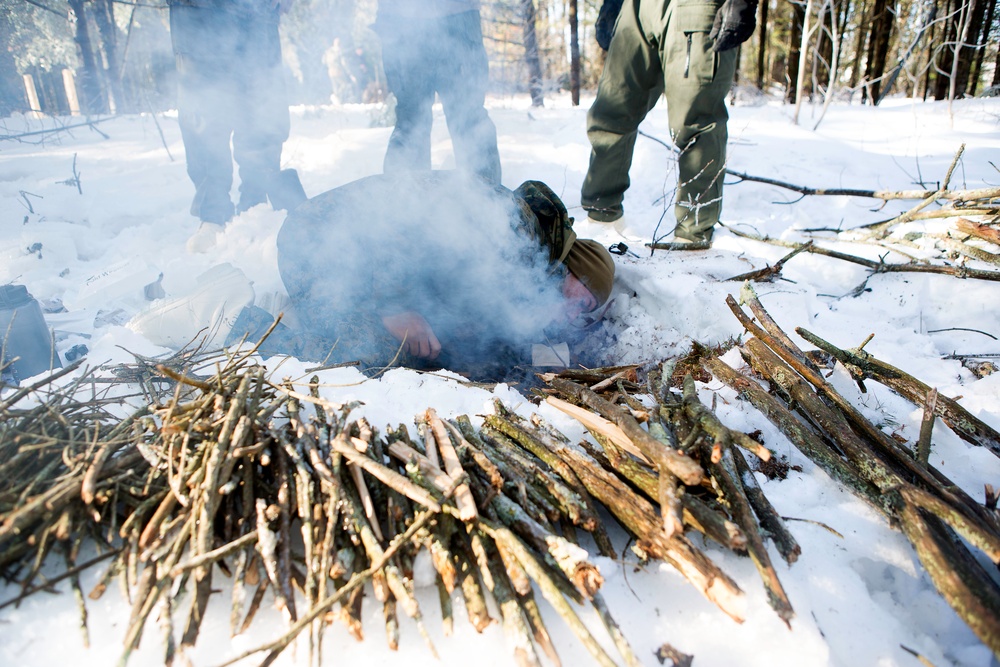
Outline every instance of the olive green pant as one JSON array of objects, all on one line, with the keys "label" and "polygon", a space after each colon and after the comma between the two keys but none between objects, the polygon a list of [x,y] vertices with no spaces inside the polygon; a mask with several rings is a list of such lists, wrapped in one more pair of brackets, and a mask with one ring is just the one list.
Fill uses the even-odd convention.
[{"label": "olive green pant", "polygon": [[639,125],[661,96],[665,93],[671,136],[680,153],[678,159],[678,186],[674,202],[677,222],[676,236],[692,240],[708,240],[720,215],[727,142],[727,112],[724,100],[734,79],[738,48],[715,54],[708,35],[722,0],[625,0],[619,15],[594,104],[588,114],[588,135],[592,148],[589,169],[582,188],[582,204],[593,219],[611,221],[620,217]]}]

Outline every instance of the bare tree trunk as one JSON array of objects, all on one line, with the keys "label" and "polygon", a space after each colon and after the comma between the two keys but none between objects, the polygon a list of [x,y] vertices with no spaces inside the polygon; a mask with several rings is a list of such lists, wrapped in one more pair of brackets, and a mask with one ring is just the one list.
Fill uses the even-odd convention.
[{"label": "bare tree trunk", "polygon": [[865,81],[869,84],[872,101],[877,100],[882,85],[880,80],[884,75],[893,21],[893,7],[884,0],[875,0],[872,15],[872,25],[868,48],[868,58],[865,70]]},{"label": "bare tree trunk", "polygon": [[93,11],[107,65],[98,69],[103,73],[106,87],[110,90],[111,96],[109,106],[122,110],[123,104],[120,79],[117,75],[119,70],[118,43],[118,30],[115,22],[113,5],[111,0],[94,0]]},{"label": "bare tree trunk", "polygon": [[968,0],[963,2],[959,16],[959,21],[956,31],[958,38],[955,45],[951,71],[948,98],[949,115],[953,121],[952,102],[957,97],[964,96],[964,82],[959,88],[961,64],[963,59],[962,51],[968,40],[973,9],[972,4],[974,0]]},{"label": "bare tree trunk", "polygon": [[579,37],[578,12],[578,0],[569,0],[570,53],[570,80],[571,100],[573,106],[579,106],[580,102],[580,60]]},{"label": "bare tree trunk", "polygon": [[991,85],[996,86],[1000,85],[1000,47],[997,51],[996,61],[994,69],[994,73],[993,78]]},{"label": "bare tree trunk", "polygon": [[[937,22],[931,23],[926,52],[926,63],[923,80],[923,85],[922,100],[926,101],[931,91],[931,76],[936,58],[935,49],[935,33]],[[937,2],[935,1],[935,11],[937,8]]]},{"label": "bare tree trunk", "polygon": [[849,82],[849,86],[852,90],[856,88],[860,81],[860,77],[862,62],[862,58],[865,51],[865,42],[868,32],[862,28],[868,23],[868,8],[866,0],[862,0],[857,9],[860,15],[857,32],[857,41],[855,45],[854,58],[851,67],[851,74]]},{"label": "bare tree trunk", "polygon": [[795,0],[791,0],[790,4],[791,10],[790,19],[788,56],[786,77],[787,81],[785,99],[785,103],[793,103],[797,98],[797,94],[799,79],[800,55],[802,36],[802,29],[805,18],[805,6]]},{"label": "bare tree trunk", "polygon": [[799,49],[799,56],[797,70],[797,77],[795,103],[795,109],[793,117],[793,122],[798,125],[798,122],[802,99],[808,50],[808,44],[812,33],[814,29],[810,26],[810,21],[813,8],[813,0],[808,0],[805,8],[801,33],[801,43]]},{"label": "bare tree trunk", "polygon": [[533,107],[541,107],[544,103],[542,88],[542,72],[536,30],[536,12],[534,0],[521,0],[525,54],[525,59],[529,76],[529,89]]},{"label": "bare tree trunk", "polygon": [[825,115],[834,96],[836,88],[837,72],[839,68],[840,48],[841,40],[839,34],[838,18],[835,4],[835,0],[830,0],[830,9],[831,29],[832,33],[830,37],[831,50],[829,58],[828,80],[825,92],[823,108],[813,128],[814,132],[819,125]]},{"label": "bare tree trunk", "polygon": [[766,51],[768,36],[768,24],[767,26],[769,4],[769,0],[762,0],[759,5],[760,9],[759,34],[759,48],[757,56],[757,67],[756,82],[758,89],[763,90],[765,86],[764,80],[766,61]]},{"label": "bare tree trunk", "polygon": [[982,27],[981,37],[978,41],[979,48],[975,60],[973,71],[971,77],[970,96],[975,96],[982,70],[982,65],[986,51],[986,47],[990,43],[989,38],[997,5],[997,0],[991,2],[987,1],[988,9],[987,14]]},{"label": "bare tree trunk", "polygon": [[970,9],[967,34],[969,38],[960,45],[957,75],[957,93],[959,97],[975,95],[975,81],[970,79],[975,63],[976,58],[985,48],[985,41],[979,40],[988,5],[992,11],[992,3],[987,0],[970,0]]},{"label": "bare tree trunk", "polygon": [[933,66],[935,70],[934,85],[934,99],[940,101],[947,98],[950,85],[950,79],[948,75],[952,68],[955,56],[955,50],[954,46],[958,38],[958,6],[956,0],[945,0],[945,6],[946,10],[943,16],[944,20],[940,42],[941,46],[938,52]]},{"label": "bare tree trunk", "polygon": [[75,38],[83,65],[83,70],[79,78],[82,93],[81,106],[85,114],[103,113],[107,111],[107,104],[100,83],[97,65],[89,32],[87,17],[85,11],[85,0],[67,0],[76,18],[76,31]]},{"label": "bare tree trunk", "polygon": [[0,117],[5,117],[14,112],[22,111],[27,108],[22,77],[18,73],[12,50],[8,46],[7,40],[13,32],[12,8],[5,2],[0,8],[0,33],[4,38],[0,43]]}]

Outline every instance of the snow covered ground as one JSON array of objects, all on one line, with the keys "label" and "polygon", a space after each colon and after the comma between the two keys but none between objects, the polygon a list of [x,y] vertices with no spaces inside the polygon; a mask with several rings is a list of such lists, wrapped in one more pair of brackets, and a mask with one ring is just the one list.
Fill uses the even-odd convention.
[{"label": "snow covered ground", "polygon": [[[655,665],[654,650],[666,641],[694,657],[698,666],[917,665],[906,646],[936,665],[987,667],[997,661],[938,595],[905,538],[799,454],[764,418],[716,382],[699,388],[708,402],[716,392],[719,417],[733,428],[762,431],[768,447],[803,469],[782,481],[758,480],[781,515],[808,520],[789,523],[804,552],[791,568],[771,552],[796,614],[789,631],[770,609],[751,561],[706,545],[707,552],[747,591],[747,622],[733,623],[665,564],[636,569],[631,554],[624,564],[596,557],[606,581],[604,595],[644,664]],[[117,118],[88,128],[0,143],[0,283],[22,283],[45,304],[60,299],[67,311],[47,316],[63,352],[85,343],[92,366],[165,352],[124,324],[147,305],[140,287],[160,276],[167,297],[194,292],[198,274],[226,261],[248,275],[259,299],[280,291],[274,240],[283,215],[258,206],[230,222],[209,253],[190,253],[184,246],[199,224],[187,213],[193,189],[186,176],[177,119],[159,117],[166,146],[151,115]],[[534,178],[549,183],[577,216],[577,233],[609,244],[624,240],[634,253],[619,258],[614,304],[599,336],[605,363],[649,363],[684,353],[693,341],[717,344],[743,332],[723,301],[740,286],[724,279],[774,262],[788,250],[743,239],[721,228],[708,252],[649,252],[642,244],[652,238],[675,185],[675,163],[666,147],[646,137],[638,140],[624,224],[615,227],[588,222],[578,204],[589,153],[584,124],[588,99],[577,109],[561,96],[534,110],[521,97],[491,100],[491,114],[498,127],[506,186]],[[793,125],[791,108],[771,100],[735,105],[730,122],[730,169],[809,186],[898,190],[937,185],[961,144],[968,145],[951,185],[972,188],[1000,184],[1000,99],[941,104],[889,99],[881,108],[833,106],[815,131],[812,110]],[[800,325],[845,348],[876,334],[866,350],[952,396],[994,428],[1000,428],[1000,373],[980,379],[946,354],[1000,352],[1000,283],[915,274],[876,275],[858,297],[848,295],[869,273],[860,266],[803,253],[786,264],[781,281],[757,286],[762,302],[787,332]],[[117,589],[89,605],[90,649],[83,649],[73,595],[36,594],[18,608],[0,609],[0,665],[44,666],[72,660],[82,666],[117,662],[130,608]],[[297,168],[310,195],[379,171],[390,129],[378,126],[379,108],[354,106],[293,109],[292,135],[285,147],[284,166]],[[886,251],[873,246],[830,241],[831,233],[804,234],[808,228],[849,228],[888,218],[913,202],[876,207],[874,200],[842,197],[804,197],[780,188],[732,179],[726,190],[724,219],[730,227],[789,240],[826,239],[823,245],[874,259]],[[324,372],[324,395],[333,401],[361,400],[372,424],[408,422],[428,406],[445,416],[484,414],[495,395],[528,415],[534,408],[511,387],[472,388],[450,377],[395,370],[368,382],[352,368]],[[381,609],[366,606],[366,641],[357,643],[337,624],[327,634],[324,664],[434,664],[414,626],[403,623],[400,653],[389,652],[382,638]],[[514,665],[497,624],[479,637],[456,608],[455,636],[443,638],[436,623],[436,588],[419,591],[443,664]],[[227,601],[213,601],[192,661],[212,666],[283,632],[277,612],[263,610],[248,634],[229,639]],[[1000,485],[1000,461],[987,451],[968,446],[938,422],[932,462],[977,499],[986,483]],[[877,423],[913,442],[919,430],[921,411],[872,382],[862,396],[841,368],[832,380]],[[589,658],[557,618],[550,623],[565,664],[588,664]],[[162,664],[158,632],[152,622],[132,665]],[[439,108],[434,137],[434,167],[452,167],[450,145]],[[53,126],[53,120],[17,117],[0,121],[0,134],[13,134]],[[642,126],[651,137],[668,140],[666,112],[660,105]],[[579,425],[544,407],[539,411],[568,434],[583,435]],[[303,646],[282,656],[279,665],[305,665],[308,653]],[[280,376],[299,377],[309,365],[286,359]],[[98,566],[82,577],[85,591],[101,574]],[[945,229],[944,221],[913,224],[912,229]],[[0,602],[16,595],[17,587],[0,585]],[[75,166],[82,191],[69,184]],[[656,236],[670,232],[669,214]]]}]

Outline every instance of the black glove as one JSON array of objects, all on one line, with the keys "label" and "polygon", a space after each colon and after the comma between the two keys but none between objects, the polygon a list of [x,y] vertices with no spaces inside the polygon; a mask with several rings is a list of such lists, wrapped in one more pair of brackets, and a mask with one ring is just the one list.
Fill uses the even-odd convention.
[{"label": "black glove", "polygon": [[624,0],[605,0],[600,8],[598,17],[595,24],[595,31],[596,41],[603,50],[607,51],[613,36],[615,24]]},{"label": "black glove", "polygon": [[758,0],[726,0],[716,14],[712,30],[709,34],[709,38],[714,40],[713,51],[718,52],[727,51],[740,45],[751,37],[756,27],[756,13]]}]

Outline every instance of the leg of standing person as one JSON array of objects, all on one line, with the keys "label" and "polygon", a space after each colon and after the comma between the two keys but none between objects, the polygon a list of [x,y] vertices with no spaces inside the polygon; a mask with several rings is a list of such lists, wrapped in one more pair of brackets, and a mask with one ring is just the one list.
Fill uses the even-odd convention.
[{"label": "leg of standing person", "polygon": [[488,59],[483,43],[479,11],[470,11],[443,17],[443,38],[435,50],[440,54],[437,85],[454,149],[456,164],[459,168],[478,174],[491,183],[499,184],[501,180],[501,165],[498,149],[496,128],[485,108],[485,98],[489,80]]},{"label": "leg of standing person", "polygon": [[396,123],[389,140],[383,168],[385,173],[407,170],[429,170],[431,166],[431,133],[433,121],[432,111],[435,92],[428,73],[437,65],[426,54],[424,47],[438,38],[436,32],[437,22],[433,20],[380,19],[377,30],[381,40],[383,64],[389,89],[396,98]]},{"label": "leg of standing person", "polygon": [[588,114],[588,135],[592,148],[589,167],[581,192],[581,200],[591,219],[608,222],[621,218],[624,194],[630,183],[629,172],[639,125],[655,104],[662,92],[663,78],[656,44],[650,41],[647,30],[640,19],[640,0],[624,0],[609,49],[595,100]]},{"label": "leg of standing person", "polygon": [[728,113],[724,102],[734,78],[738,48],[719,53],[712,50],[713,42],[708,38],[719,4],[682,2],[668,6],[662,53],[664,86],[672,135],[680,153],[678,160],[679,183],[675,200],[676,238],[694,241],[710,241],[713,229],[721,214],[724,172],[726,161],[727,125]]},{"label": "leg of standing person", "polygon": [[238,111],[233,137],[233,149],[241,178],[240,195],[237,211],[243,211],[270,199],[275,210],[293,208],[304,196],[299,197],[285,192],[287,188],[280,167],[282,148],[289,135],[290,125],[278,28],[279,18],[277,10],[264,3],[244,16],[244,29],[240,46],[241,56],[233,78],[238,81],[243,103]]},{"label": "leg of standing person", "polygon": [[235,92],[228,74],[234,54],[235,29],[220,12],[201,7],[171,4],[170,9],[171,36],[178,74],[178,118],[185,150],[187,169],[196,191],[190,212],[205,222],[223,224],[233,216],[233,206],[229,195],[232,184],[232,155],[230,149],[230,136],[232,132],[232,102]]}]

